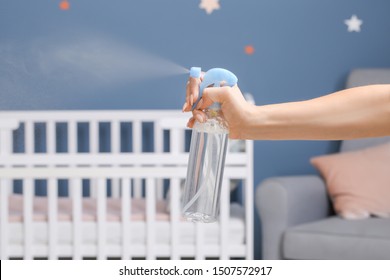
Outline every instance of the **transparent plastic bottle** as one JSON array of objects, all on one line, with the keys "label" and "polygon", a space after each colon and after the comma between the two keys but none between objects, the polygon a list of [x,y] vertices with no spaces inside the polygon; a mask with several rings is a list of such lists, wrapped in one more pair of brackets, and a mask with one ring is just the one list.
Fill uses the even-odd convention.
[{"label": "transparent plastic bottle", "polygon": [[[190,221],[207,223],[214,222],[218,219],[220,204],[220,195],[226,156],[229,130],[225,120],[219,103],[215,103],[204,111],[207,117],[206,123],[200,123],[196,121],[193,127],[192,134],[186,181],[182,201],[182,211],[185,218]],[[204,76],[199,92],[201,97],[204,88],[208,86],[219,86],[222,81],[227,85],[232,86],[237,83],[237,79],[234,74],[224,69],[215,68],[208,71]],[[201,73],[199,68],[198,73]]]},{"label": "transparent plastic bottle", "polygon": [[209,119],[204,123],[195,122],[192,132],[189,161],[185,191],[183,198],[183,213],[186,219],[190,221],[213,222],[217,220],[219,212],[219,201],[225,161],[228,139],[228,130],[222,115],[222,110],[218,109],[207,109],[205,112]]}]

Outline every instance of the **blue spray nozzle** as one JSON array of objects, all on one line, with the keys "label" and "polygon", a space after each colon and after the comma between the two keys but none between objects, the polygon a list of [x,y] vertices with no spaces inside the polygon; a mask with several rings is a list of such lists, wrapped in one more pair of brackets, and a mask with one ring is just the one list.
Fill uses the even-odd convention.
[{"label": "blue spray nozzle", "polygon": [[199,67],[191,67],[190,72],[190,77],[195,78],[200,78],[201,74],[201,68]]},{"label": "blue spray nozzle", "polygon": [[[192,109],[194,109],[201,98],[203,93],[203,90],[207,87],[211,86],[216,87],[220,87],[221,85],[225,86],[229,86],[231,87],[237,84],[238,78],[231,72],[225,69],[221,68],[214,68],[207,71],[204,76],[199,88],[199,96],[197,100],[194,104]],[[199,78],[201,73],[201,68],[197,67],[192,67],[190,71],[190,76],[192,77]],[[219,104],[215,104],[215,106],[219,107]]]}]

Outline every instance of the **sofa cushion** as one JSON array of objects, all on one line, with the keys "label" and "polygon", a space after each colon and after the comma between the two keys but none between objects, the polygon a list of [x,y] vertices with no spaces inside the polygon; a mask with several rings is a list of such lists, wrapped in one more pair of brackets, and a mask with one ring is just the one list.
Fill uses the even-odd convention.
[{"label": "sofa cushion", "polygon": [[347,152],[315,157],[311,159],[311,163],[318,169],[324,178],[336,212],[345,219],[352,219],[365,218],[371,215],[383,217],[390,217],[390,141],[388,143],[355,151]]},{"label": "sofa cushion", "polygon": [[283,239],[283,256],[287,259],[390,259],[390,219],[384,218],[371,218],[353,221],[347,220],[334,216],[320,221],[301,225],[289,228],[285,233]]}]

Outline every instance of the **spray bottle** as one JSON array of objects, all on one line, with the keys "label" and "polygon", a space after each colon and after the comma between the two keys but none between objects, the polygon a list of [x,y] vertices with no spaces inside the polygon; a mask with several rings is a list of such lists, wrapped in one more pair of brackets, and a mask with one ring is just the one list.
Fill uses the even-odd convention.
[{"label": "spray bottle", "polygon": [[[203,124],[196,121],[193,127],[187,173],[182,203],[182,211],[185,218],[190,221],[210,223],[217,221],[219,210],[220,194],[227,148],[229,130],[223,116],[220,103],[214,103],[204,110],[208,118]],[[227,70],[219,68],[213,68],[206,72],[200,85],[199,92],[199,97],[192,109],[194,109],[201,98],[204,89],[210,86],[219,87],[223,83],[224,86],[233,86],[237,84],[238,79],[234,74]],[[198,67],[192,67],[190,71],[190,77],[199,78],[202,70]]]}]

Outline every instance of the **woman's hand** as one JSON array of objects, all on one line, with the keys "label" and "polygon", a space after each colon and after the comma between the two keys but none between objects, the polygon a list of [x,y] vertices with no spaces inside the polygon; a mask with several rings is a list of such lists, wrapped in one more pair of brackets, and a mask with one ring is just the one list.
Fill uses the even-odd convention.
[{"label": "woman's hand", "polygon": [[[187,126],[191,128],[193,127],[195,121],[202,123],[206,121],[208,116],[202,111],[215,102],[221,103],[221,109],[229,128],[229,137],[233,139],[246,139],[251,138],[249,129],[249,122],[255,106],[246,101],[237,85],[232,87],[227,86],[221,87],[213,87],[205,88],[201,99],[198,103],[196,107],[192,112],[193,116],[189,120]],[[186,101],[183,106],[183,111],[187,112],[190,111],[198,98],[199,94],[199,86],[202,80],[202,75],[201,78],[194,78],[190,77],[186,89]]]}]

